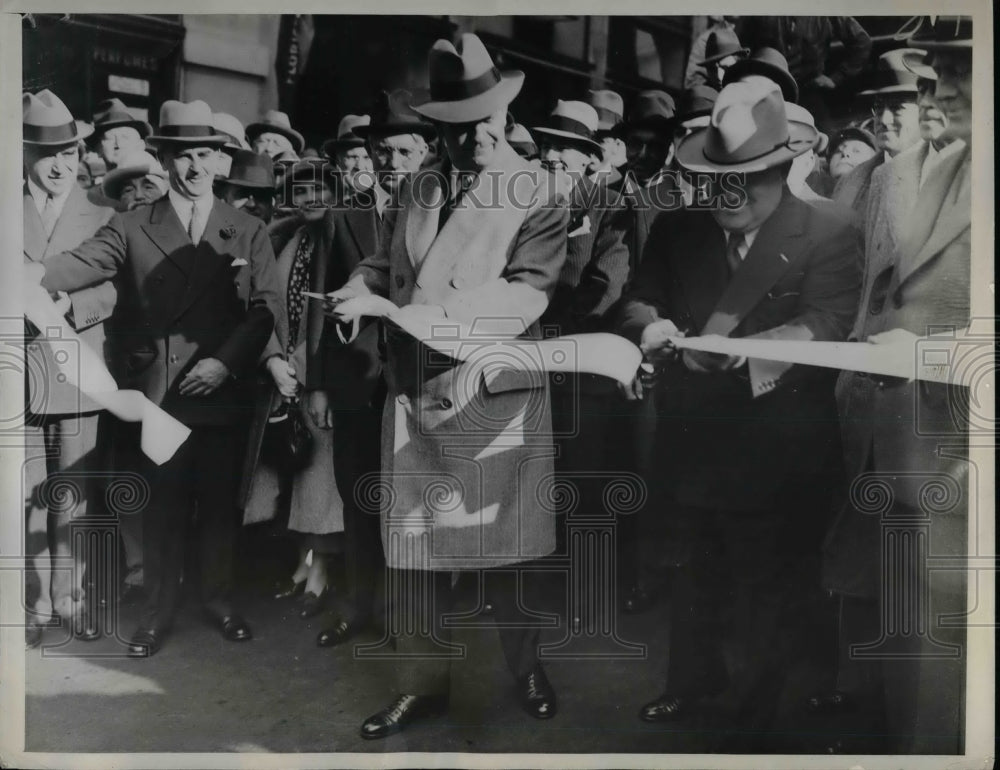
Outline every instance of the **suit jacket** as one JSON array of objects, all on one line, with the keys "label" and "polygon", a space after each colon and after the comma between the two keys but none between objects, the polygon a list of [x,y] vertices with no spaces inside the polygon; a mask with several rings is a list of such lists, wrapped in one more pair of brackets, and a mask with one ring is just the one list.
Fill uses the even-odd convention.
[{"label": "suit jacket", "polygon": [[[971,222],[970,152],[966,146],[944,159],[930,173],[923,187],[917,192],[920,170],[926,151],[901,154],[889,164],[879,183],[880,197],[872,200],[862,303],[850,339],[863,340],[876,333],[899,328],[924,336],[932,329],[950,328],[960,331],[970,326]],[[898,500],[918,506],[921,487],[928,482],[927,474],[944,473],[962,481],[968,473],[964,457],[967,429],[960,406],[968,396],[967,389],[923,381],[899,382],[844,373],[838,384],[838,401],[844,425],[845,456],[849,473],[860,473],[871,463],[875,469],[907,471],[893,485]],[[938,451],[940,444],[954,444],[951,457]]]},{"label": "suit jacket", "polygon": [[[118,276],[120,293],[113,347],[119,363],[119,386],[136,389],[187,425],[220,425],[238,423],[248,418],[252,407],[253,376],[261,354],[273,330],[276,316],[284,313],[284,302],[277,287],[273,254],[263,222],[215,199],[200,244],[193,246],[167,197],[151,205],[115,215],[95,236],[74,249],[48,258],[43,286],[51,290],[75,290]],[[210,356],[225,364],[232,376],[210,396],[182,396],[177,387],[196,362]]]},{"label": "suit jacket", "polygon": [[[717,333],[732,337],[844,340],[856,309],[860,274],[854,234],[842,221],[799,200],[786,188],[778,208],[761,228],[740,269],[730,280],[725,258],[725,235],[709,212],[691,210],[661,215],[654,225],[640,269],[620,308],[619,332],[638,343],[645,326],[665,317],[690,334]],[[792,489],[808,484],[807,478],[823,469],[836,447],[837,431],[832,372],[814,367],[781,365],[775,370],[750,360],[745,371],[704,374],[691,371],[679,360],[663,371],[655,398],[659,418],[654,459],[668,498],[684,504],[728,510],[758,510],[778,505]]]},{"label": "suit jacket", "polygon": [[[382,471],[388,476],[392,494],[382,495],[383,539],[388,566],[447,571],[515,563],[549,554],[555,546],[554,512],[541,510],[538,491],[551,481],[553,448],[546,376],[537,372],[490,374],[471,363],[460,363],[429,352],[419,343],[388,325],[386,339],[388,395],[382,422]],[[399,209],[388,209],[378,251],[360,264],[347,284],[358,292],[384,295],[397,305],[437,305],[443,309],[442,327],[452,320],[472,329],[470,342],[539,336],[538,320],[545,310],[565,260],[568,211],[545,172],[521,159],[507,144],[498,146],[493,166],[479,175],[463,201],[442,224],[441,211],[449,198],[440,169],[417,172],[403,188]]]},{"label": "suit jacket", "polygon": [[[646,243],[654,221],[659,214],[665,211],[674,211],[683,207],[683,197],[675,176],[667,173],[659,183],[652,186],[632,189],[633,177],[628,173],[617,183],[608,185],[608,189],[615,191],[619,194],[612,219],[612,227],[623,232],[623,240],[629,251],[629,280],[635,275],[645,250]],[[630,187],[625,186],[631,181]]]},{"label": "suit jacket", "polygon": [[876,169],[884,165],[884,153],[881,151],[836,181],[831,199],[836,203],[852,211],[855,218],[855,224],[864,232],[865,226],[865,218],[867,213],[872,175]]},{"label": "suit jacket", "polygon": [[[24,229],[24,256],[27,261],[46,263],[52,255],[75,247],[95,233],[114,213],[112,209],[95,206],[88,199],[85,191],[74,185],[66,201],[50,237],[46,237],[43,225],[32,198],[25,187],[23,199]],[[40,384],[36,379],[28,378],[28,406],[34,413],[55,414],[71,414],[101,410],[100,406],[81,395],[77,389],[68,383],[60,383],[54,374],[57,370],[51,344],[35,339],[28,343],[28,355],[39,359],[41,371],[54,373],[45,379],[45,395],[33,391]],[[116,304],[117,292],[113,281],[103,281],[97,285],[72,292],[70,296],[72,304],[72,325],[84,342],[107,358],[105,322],[110,318]]]},{"label": "suit jacket", "polygon": [[[357,337],[348,344],[343,344],[336,331],[335,324],[323,315],[321,302],[309,302],[307,323],[306,378],[306,389],[325,389],[330,396],[332,408],[351,409],[367,404],[372,400],[382,369],[378,348],[378,323],[366,322]],[[359,193],[341,207],[333,209],[324,218],[324,244],[313,260],[312,291],[326,294],[343,286],[361,262],[375,253],[379,246],[381,222],[372,197],[364,193]]]}]

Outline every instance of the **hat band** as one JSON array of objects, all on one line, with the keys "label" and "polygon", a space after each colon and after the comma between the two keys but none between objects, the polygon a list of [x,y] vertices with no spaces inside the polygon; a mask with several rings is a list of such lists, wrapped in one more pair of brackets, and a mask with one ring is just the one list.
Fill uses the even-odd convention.
[{"label": "hat band", "polygon": [[915,89],[918,77],[915,73],[895,70],[891,71],[881,70],[876,72],[871,88],[875,90],[880,90],[892,87],[907,86],[911,86]]},{"label": "hat band", "polygon": [[23,124],[23,141],[42,143],[74,142],[78,139],[76,122],[71,122],[57,126],[40,126],[29,124]]},{"label": "hat band", "polygon": [[580,121],[561,115],[551,115],[547,122],[546,128],[559,131],[577,134],[581,139],[592,140],[593,133],[589,127]]},{"label": "hat band", "polygon": [[99,116],[95,116],[95,125],[100,126],[109,123],[119,123],[128,122],[132,123],[139,122],[135,117],[127,113],[113,112],[111,113],[107,113]]},{"label": "hat band", "polygon": [[783,140],[763,149],[759,152],[752,155],[742,155],[738,157],[729,157],[722,159],[713,156],[709,153],[710,148],[707,142],[704,148],[703,153],[706,159],[714,163],[721,165],[733,165],[745,163],[763,158],[780,149],[791,146],[792,142],[791,135]]},{"label": "hat band", "polygon": [[608,123],[612,126],[622,121],[623,116],[620,115],[607,108],[601,107],[595,107],[600,122]]},{"label": "hat band", "polygon": [[209,126],[191,125],[165,125],[160,127],[159,133],[161,137],[174,138],[210,138],[216,136],[215,129]]},{"label": "hat band", "polygon": [[456,101],[480,95],[492,89],[503,80],[498,69],[494,66],[473,79],[459,81],[435,82],[431,84],[431,96],[434,101]]}]

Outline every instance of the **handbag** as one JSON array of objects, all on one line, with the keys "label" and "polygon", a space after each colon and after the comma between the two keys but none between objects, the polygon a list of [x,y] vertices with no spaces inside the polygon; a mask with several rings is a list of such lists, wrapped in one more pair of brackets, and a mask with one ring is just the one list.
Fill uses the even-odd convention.
[{"label": "handbag", "polygon": [[261,450],[261,458],[267,465],[287,473],[294,473],[306,467],[311,462],[314,445],[313,437],[305,423],[305,418],[298,398],[284,399],[277,409],[269,415],[265,428]]}]

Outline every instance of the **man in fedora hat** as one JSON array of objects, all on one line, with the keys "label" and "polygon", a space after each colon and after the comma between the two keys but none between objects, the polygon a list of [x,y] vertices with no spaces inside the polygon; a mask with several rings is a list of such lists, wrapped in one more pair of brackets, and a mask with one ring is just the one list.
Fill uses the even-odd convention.
[{"label": "man in fedora hat", "polygon": [[214,186],[215,195],[231,206],[261,220],[266,225],[270,223],[274,213],[275,203],[275,179],[272,160],[268,156],[255,153],[247,149],[235,148],[223,154],[231,159],[230,168],[226,179],[217,179]]},{"label": "man in fedora hat", "polygon": [[145,150],[145,140],[152,132],[151,126],[146,122],[135,117],[119,98],[112,98],[102,102],[97,106],[93,117],[94,131],[88,139],[88,145],[93,148],[104,158],[109,170],[115,168],[123,158]]},{"label": "man in fedora hat", "polygon": [[[341,183],[337,198],[345,203],[356,191],[369,188],[374,181],[369,178],[373,169],[372,162],[364,140],[356,133],[356,129],[370,124],[371,118],[369,114],[361,115],[347,114],[339,123],[336,138],[325,141],[322,146],[323,154],[334,162],[340,174]],[[366,185],[361,185],[358,181],[365,181]]]},{"label": "man in fedora hat", "polygon": [[[836,386],[848,483],[859,483],[869,474],[890,490],[891,508],[882,517],[859,510],[853,497],[842,508],[825,542],[824,584],[839,597],[841,662],[835,691],[816,696],[810,706],[824,710],[869,701],[885,710],[887,745],[878,749],[893,753],[954,754],[963,752],[966,627],[941,619],[966,617],[968,590],[962,561],[967,557],[970,521],[968,456],[970,392],[964,387],[843,372]],[[950,143],[937,150],[941,157],[927,167],[927,149],[905,150],[872,175],[861,305],[849,339],[879,343],[916,342],[934,331],[960,334],[969,326],[972,266],[971,235],[971,186],[972,30],[969,16],[916,17],[908,45],[928,52],[928,59],[907,57],[908,66],[932,83],[934,102],[947,119]],[[897,561],[891,579],[906,588],[913,611],[899,617],[906,627],[925,629],[922,633],[902,634],[886,628],[886,580],[884,566],[885,516],[897,522],[898,537],[927,543],[925,553],[953,560],[957,569],[931,575],[922,559]],[[871,645],[887,638],[891,647],[881,659],[852,660],[851,645]],[[930,505],[926,493],[930,483],[959,490]],[[854,747],[841,745],[833,749],[848,752]]]},{"label": "man in fedora hat", "polygon": [[[332,461],[336,484],[345,503],[344,520],[347,561],[348,595],[316,639],[321,648],[340,645],[373,623],[375,611],[375,590],[384,571],[379,518],[360,504],[356,491],[360,482],[379,471],[379,443],[385,391],[378,351],[378,326],[371,321],[349,345],[340,341],[333,324],[326,322],[322,305],[312,302],[309,308],[309,342],[305,376],[309,397],[309,413],[316,426],[333,431]],[[365,141],[373,166],[376,183],[355,192],[348,204],[326,214],[327,245],[316,253],[313,274],[314,291],[325,293],[341,288],[360,263],[379,249],[383,224],[407,180],[421,168],[431,139],[437,135],[434,126],[410,109],[411,94],[404,90],[380,93],[370,112],[370,120],[355,125],[352,132]]]},{"label": "man in fedora hat", "polygon": [[[43,626],[60,618],[71,623],[83,614],[83,605],[77,601],[82,590],[82,564],[57,568],[53,559],[73,561],[71,522],[85,516],[102,499],[94,482],[80,482],[72,494],[60,497],[40,493],[47,476],[71,470],[80,480],[102,468],[98,438],[99,407],[53,375],[40,381],[35,378],[26,379],[29,413],[26,423],[26,482],[31,493],[26,512],[26,552],[29,564],[26,576],[27,641],[30,647],[40,643]],[[58,96],[48,90],[23,94],[23,246],[25,262],[43,264],[59,251],[77,246],[107,222],[114,211],[93,205],[77,183],[80,140],[86,136]],[[115,307],[117,293],[111,281],[97,281],[93,286],[61,295],[59,303],[83,341],[104,356],[106,322]],[[28,355],[46,363],[42,372],[57,372],[53,348],[38,338],[28,341]],[[95,638],[100,634],[89,618],[72,630],[84,638]]]},{"label": "man in fedora hat", "polygon": [[589,103],[596,110],[598,117],[598,127],[594,134],[594,139],[601,145],[602,153],[588,169],[593,181],[614,184],[621,179],[621,168],[626,164],[627,159],[624,141],[612,131],[624,119],[624,102],[619,94],[610,90],[591,90]]},{"label": "man in fedora hat", "polygon": [[[855,311],[859,278],[856,239],[844,222],[794,197],[785,183],[792,159],[814,146],[817,131],[806,124],[788,121],[779,86],[762,76],[750,76],[721,90],[709,126],[691,134],[678,147],[677,158],[682,167],[714,177],[706,192],[717,193],[725,174],[740,174],[740,192],[718,196],[716,208],[683,209],[661,215],[654,224],[644,258],[621,306],[620,332],[639,344],[654,370],[633,384],[633,397],[655,396],[657,469],[650,479],[652,500],[669,520],[688,551],[674,578],[670,612],[669,665],[663,694],[641,708],[640,718],[654,723],[686,718],[703,698],[729,690],[741,719],[755,716],[750,732],[762,730],[773,712],[789,651],[776,633],[794,586],[802,591],[810,583],[802,565],[819,546],[814,514],[824,506],[838,430],[830,371],[743,358],[674,351],[670,337],[682,334],[805,340],[843,340]],[[720,630],[712,625],[731,598],[732,624]],[[728,671],[721,650],[729,642],[737,665]]]},{"label": "man in fedora hat", "polygon": [[[537,657],[538,628],[521,610],[521,564],[549,554],[555,546],[554,518],[540,509],[535,490],[552,471],[552,443],[546,378],[526,373],[487,385],[465,364],[437,360],[432,371],[424,371],[413,338],[386,323],[388,397],[383,421],[382,471],[393,493],[382,496],[383,543],[390,577],[400,592],[393,605],[408,613],[396,642],[399,697],[362,724],[362,737],[380,738],[399,731],[417,718],[446,709],[450,684],[448,630],[442,619],[452,610],[451,571],[480,570],[486,597],[493,604],[501,643],[523,708],[537,719],[555,715],[556,696]],[[478,36],[463,33],[457,44],[439,39],[429,53],[430,99],[412,109],[436,124],[447,159],[440,169],[421,170],[403,187],[399,207],[387,209],[379,251],[359,265],[345,287],[332,294],[330,313],[344,323],[387,306],[385,299],[401,308],[392,317],[422,323],[458,323],[490,338],[538,337],[538,324],[565,258],[568,213],[544,170],[524,162],[504,140],[506,110],[523,85],[523,72],[500,73]],[[430,479],[441,488],[426,495]]]},{"label": "man in fedora hat", "polygon": [[879,167],[920,141],[917,76],[904,66],[904,57],[921,54],[917,50],[903,48],[890,51],[880,56],[872,88],[861,91],[859,95],[869,106],[876,123],[875,134],[879,153],[839,179],[834,189],[833,199],[854,211],[859,225],[864,229],[872,174]]},{"label": "man in fedora hat", "polygon": [[[710,72],[702,63],[707,57],[708,41],[719,32],[724,31],[729,32],[734,36],[738,36],[737,24],[741,23],[739,16],[727,15],[707,15],[708,26],[696,36],[691,45],[685,69],[684,88],[689,89],[698,84],[709,84],[711,76]],[[716,91],[721,86],[715,85]]]},{"label": "man in fedora hat", "polygon": [[228,140],[225,145],[221,148],[217,174],[217,179],[223,179],[229,176],[232,160],[232,152],[238,149],[251,150],[245,138],[245,130],[242,123],[234,116],[227,113],[213,113],[212,120],[212,125],[216,132],[225,136]]},{"label": "man in fedora hat", "polygon": [[152,204],[167,194],[169,184],[166,171],[155,157],[146,151],[134,155],[124,157],[118,167],[111,171],[102,181],[102,192],[108,198],[118,202],[120,211],[127,211],[139,206]]},{"label": "man in fedora hat", "polygon": [[246,126],[246,137],[255,152],[268,155],[274,162],[287,161],[293,162],[299,159],[299,154],[304,149],[305,141],[301,133],[292,128],[287,114],[276,110],[268,110],[260,120]]},{"label": "man in fedora hat", "polygon": [[110,342],[125,364],[119,379],[123,387],[136,389],[192,430],[188,439],[171,459],[158,467],[139,452],[138,424],[117,424],[122,463],[144,475],[150,486],[149,502],[144,511],[144,581],[147,595],[138,630],[129,642],[129,654],[138,658],[156,654],[173,624],[179,598],[185,528],[196,508],[198,514],[202,602],[228,641],[250,640],[250,629],[231,603],[238,477],[252,393],[251,380],[284,302],[275,288],[274,257],[263,223],[213,197],[212,190],[219,148],[228,140],[212,128],[210,107],[202,101],[187,103],[169,100],[161,108],[158,134],[150,136],[169,175],[169,195],[152,205],[117,214],[92,239],[48,259],[43,285],[50,290],[71,290],[118,276],[122,296],[116,320],[123,332]]},{"label": "man in fedora hat", "polygon": [[700,63],[700,67],[706,74],[703,84],[718,90],[722,87],[722,83],[729,68],[739,60],[749,56],[749,49],[741,45],[735,29],[727,26],[723,26],[711,31],[707,38],[705,46],[705,55]]}]

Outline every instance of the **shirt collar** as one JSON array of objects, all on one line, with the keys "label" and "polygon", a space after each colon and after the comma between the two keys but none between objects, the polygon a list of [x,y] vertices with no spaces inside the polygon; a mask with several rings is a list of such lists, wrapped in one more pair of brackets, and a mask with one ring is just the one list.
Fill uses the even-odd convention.
[{"label": "shirt collar", "polygon": [[[43,211],[45,204],[49,197],[49,193],[41,188],[29,178],[27,182],[28,189],[39,214]],[[58,196],[53,196],[53,205],[58,213],[60,213],[72,189],[71,185],[66,191]]]},{"label": "shirt collar", "polygon": [[[759,226],[756,228],[742,233],[745,243],[745,249],[743,253],[745,255],[751,248],[759,232],[760,228]],[[734,231],[724,230],[727,242],[728,244],[730,238],[734,235]]]},{"label": "shirt collar", "polygon": [[170,202],[182,224],[186,227],[189,221],[195,205],[204,215],[209,212],[214,202],[214,196],[210,195],[205,196],[196,200],[187,198],[179,193],[171,186],[168,191],[168,197]]},{"label": "shirt collar", "polygon": [[391,196],[380,184],[376,183],[374,187],[375,203],[378,214],[382,216]]}]

